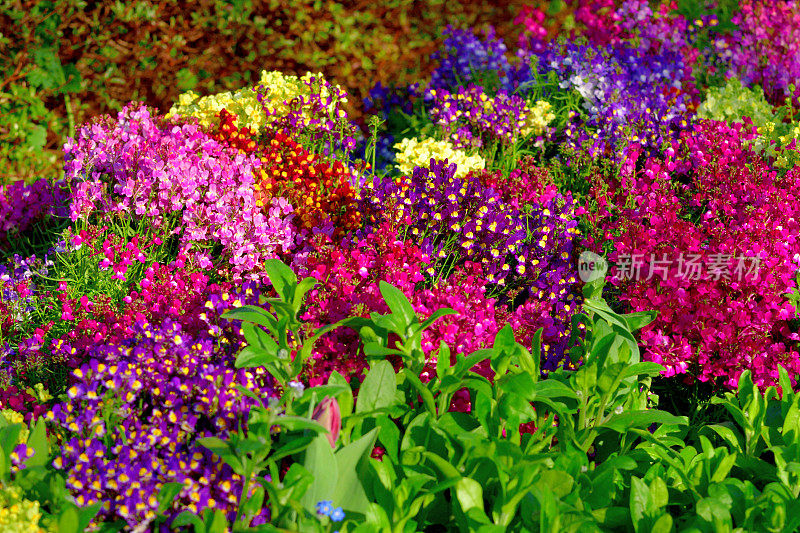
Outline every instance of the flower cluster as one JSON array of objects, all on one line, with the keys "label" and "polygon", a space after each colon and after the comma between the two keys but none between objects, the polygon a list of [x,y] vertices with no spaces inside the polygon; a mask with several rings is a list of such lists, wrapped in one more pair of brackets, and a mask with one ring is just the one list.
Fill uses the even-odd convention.
[{"label": "flower cluster", "polygon": [[0,327],[5,339],[12,338],[23,330],[25,324],[35,317],[33,313],[38,309],[39,293],[36,279],[39,274],[47,276],[54,263],[50,258],[39,259],[35,255],[25,258],[15,255],[10,265],[0,265]]},{"label": "flower cluster", "polygon": [[416,166],[427,166],[432,159],[439,160],[445,160],[456,165],[456,177],[462,178],[473,170],[479,170],[485,167],[485,160],[478,154],[468,155],[465,151],[456,149],[453,144],[447,141],[439,141],[429,138],[421,140],[414,138],[407,138],[394,145],[396,152],[396,163],[400,172],[405,175],[411,175]]},{"label": "flower cluster", "polygon": [[40,522],[42,515],[39,502],[30,500],[23,498],[21,488],[14,486],[0,489],[0,529],[5,532],[12,533],[46,533]]},{"label": "flower cluster", "polygon": [[273,197],[270,208],[265,214],[254,196],[254,172],[261,164],[256,157],[238,153],[210,138],[195,125],[164,122],[153,118],[145,107],[128,106],[120,112],[117,120],[83,126],[76,141],[64,145],[68,160],[65,166],[66,177],[74,183],[71,211],[72,220],[86,219],[94,213],[129,213],[139,217],[147,217],[156,228],[165,227],[179,234],[181,249],[188,250],[221,246],[221,256],[231,264],[234,278],[259,278],[262,274],[260,260],[291,249],[294,245],[294,234],[291,223],[292,206],[285,200]]},{"label": "flower cluster", "polygon": [[503,201],[518,210],[525,211],[535,203],[545,205],[558,195],[558,189],[549,173],[547,168],[537,166],[531,157],[520,159],[518,168],[511,171],[508,176],[504,176],[502,172],[498,171],[491,172],[485,171],[477,174],[483,185],[499,193]]},{"label": "flower cluster", "polygon": [[706,94],[705,99],[697,109],[697,117],[720,121],[735,122],[742,122],[744,117],[749,117],[756,128],[774,128],[775,117],[773,107],[767,102],[761,89],[757,87],[752,89],[747,87],[737,78],[730,78],[723,87],[710,88]]},{"label": "flower cluster", "polygon": [[[270,126],[273,133],[279,133],[295,136],[305,145],[327,155],[333,155],[338,151],[351,152],[356,146],[357,128],[348,118],[344,105],[347,101],[347,93],[337,85],[332,84],[319,74],[305,77],[301,80],[304,90],[297,96],[285,102],[286,112],[280,115],[276,114]],[[258,96],[262,100],[266,97]]]},{"label": "flower cluster", "polygon": [[728,35],[721,36],[716,41],[717,50],[721,57],[729,63],[731,73],[741,78],[746,85],[758,85],[763,88],[768,100],[775,104],[783,103],[783,98],[792,97],[797,101],[798,93],[792,94],[788,87],[800,78],[800,38],[794,30],[800,23],[800,6],[795,2],[761,2],[750,0],[742,0],[731,21],[738,28]]},{"label": "flower cluster", "polygon": [[[422,336],[422,347],[427,356],[427,367],[421,378],[428,379],[435,374],[437,358],[433,355],[439,347],[440,342],[445,342],[451,350],[451,356],[454,360],[456,355],[466,356],[480,349],[491,347],[496,334],[502,326],[501,315],[495,307],[496,300],[486,296],[485,277],[480,264],[468,261],[445,281],[431,288],[415,292],[412,300],[412,304],[419,316],[428,317],[439,308],[451,308],[459,314],[444,317],[433,324]],[[487,377],[493,376],[487,363],[475,369]]]},{"label": "flower cluster", "polygon": [[379,81],[369,92],[369,96],[363,100],[365,112],[371,112],[379,114],[384,120],[388,119],[391,113],[402,112],[408,114],[413,113],[413,101],[418,95],[418,84],[414,84],[407,87],[385,87]]},{"label": "flower cluster", "polygon": [[[0,386],[0,406],[5,410],[10,410],[20,414],[24,419],[26,424],[36,419],[46,413],[47,409],[46,404],[52,397],[42,384],[24,390],[15,385],[10,385],[4,384]],[[6,374],[4,381],[8,379]]]},{"label": "flower cluster", "polygon": [[331,163],[312,153],[282,134],[277,134],[264,149],[261,158],[262,164],[257,173],[257,179],[254,186],[256,193],[256,204],[262,206],[268,205],[272,197],[286,197],[292,202],[295,222],[299,228],[309,230],[331,224],[339,232],[357,229],[361,224],[361,217],[356,200],[356,192],[351,183],[354,179],[353,171],[339,161]]},{"label": "flower cluster", "polygon": [[322,516],[330,517],[331,520],[335,522],[340,522],[345,519],[345,514],[341,507],[334,507],[332,501],[328,500],[324,500],[317,503],[316,506],[317,513]]},{"label": "flower cluster", "polygon": [[482,263],[487,282],[498,285],[531,284],[544,288],[562,285],[570,258],[573,238],[577,233],[577,222],[572,216],[573,202],[572,197],[553,197],[527,214],[504,203],[498,192],[485,186],[477,176],[471,175],[464,179],[455,178],[456,166],[434,161],[427,167],[417,167],[410,178],[399,183],[393,180],[375,180],[365,198],[365,210],[386,211],[397,220],[408,224],[408,232],[435,261],[427,270],[429,274],[442,276],[462,259]]},{"label": "flower cluster", "polygon": [[[125,240],[115,233],[111,233],[103,240],[102,245],[95,248],[88,230],[82,230],[72,238],[72,243],[75,247],[86,245],[91,251],[92,256],[103,256],[98,265],[101,270],[113,270],[112,278],[125,281],[127,272],[134,261],[144,264],[147,260],[144,252],[140,247],[140,238],[138,234],[134,235],[130,240]],[[72,320],[70,311],[65,310],[62,319],[67,320]],[[161,240],[157,238],[150,244],[161,245]],[[104,226],[94,233],[104,232],[108,227]],[[142,247],[146,249],[147,245]]]},{"label": "flower cluster", "polygon": [[0,248],[8,247],[10,239],[19,234],[24,232],[32,225],[42,221],[51,215],[63,217],[67,214],[65,208],[66,190],[63,182],[52,183],[45,179],[39,179],[30,184],[20,181],[15,181],[8,184],[0,185]]},{"label": "flower cluster", "polygon": [[[309,250],[295,255],[294,270],[301,276],[312,276],[322,283],[310,291],[306,302],[307,307],[301,318],[307,322],[309,328],[317,328],[351,316],[369,316],[370,312],[388,313],[388,309],[380,293],[379,281],[387,281],[399,288],[409,297],[413,297],[415,286],[424,280],[424,269],[430,259],[415,244],[400,237],[397,224],[382,221],[375,228],[349,243],[336,244],[326,235],[318,234],[309,241]],[[348,378],[352,375],[359,375],[367,365],[360,351],[359,334],[348,328],[339,328],[322,336],[315,346],[312,363],[304,374],[312,386],[325,383],[332,370],[336,370]]]},{"label": "flower cluster", "polygon": [[212,138],[225,143],[246,153],[252,153],[258,148],[258,144],[255,138],[255,133],[250,127],[237,127],[238,116],[223,108],[219,113],[219,123],[216,128],[211,134]]},{"label": "flower cluster", "polygon": [[659,3],[655,11],[648,0],[624,0],[617,2],[610,0],[590,0],[578,2],[574,15],[576,28],[572,35],[573,38],[578,36],[589,41],[592,45],[636,48],[644,52],[669,50],[680,51],[690,56],[693,52],[687,47],[687,42],[691,37],[689,22],[675,9],[675,5],[669,2]]},{"label": "flower cluster", "polygon": [[[451,347],[453,356],[469,354],[476,350],[489,347],[503,323],[499,321],[494,299],[486,295],[485,276],[480,264],[469,262],[459,268],[445,281],[426,289],[418,289],[418,284],[424,280],[424,269],[428,262],[428,256],[408,241],[395,240],[398,236],[392,224],[385,222],[372,232],[346,246],[337,246],[322,234],[316,237],[312,250],[298,262],[296,267],[301,275],[312,275],[322,282],[309,293],[308,306],[302,317],[311,328],[352,316],[367,316],[372,312],[388,312],[379,290],[379,281],[387,281],[398,287],[406,294],[422,321],[441,307],[450,307],[459,314],[441,318],[422,334],[422,347],[427,359],[426,369],[421,378],[428,379],[435,374],[436,353],[442,340]],[[336,370],[347,377],[360,374],[366,364],[359,350],[358,335],[350,329],[340,328],[324,335],[316,345],[311,366],[305,373],[312,384],[323,383],[332,370]],[[488,377],[492,374],[487,366],[480,370]]]},{"label": "flower cluster", "polygon": [[[73,435],[62,445],[62,456],[56,459],[55,466],[65,471],[67,485],[80,506],[102,501],[99,519],[122,519],[133,528],[153,521],[158,503],[156,496],[164,483],[179,482],[184,486],[167,512],[179,513],[186,508],[197,513],[207,508],[225,510],[232,519],[244,481],[196,441],[197,437],[226,434],[240,425],[254,401],[235,389],[238,384],[265,397],[272,391],[267,376],[256,371],[234,370],[232,353],[237,348],[207,335],[191,336],[179,324],[166,320],[159,328],[143,322],[136,325],[135,335],[119,343],[107,343],[96,348],[90,361],[74,371],[75,382],[67,392],[68,402],[55,405],[47,417]],[[263,511],[260,518],[262,523],[266,517]]]},{"label": "flower cluster", "polygon": [[484,89],[477,85],[471,84],[466,87],[461,87],[453,93],[447,91],[431,89],[428,93],[434,98],[430,114],[436,124],[443,127],[449,138],[453,140],[457,147],[473,146],[480,147],[490,141],[494,141],[510,145],[530,135],[542,135],[546,130],[547,126],[555,117],[548,102],[544,101],[537,102],[531,109],[520,96],[509,94],[503,91],[494,96],[487,95]]},{"label": "flower cluster", "polygon": [[[734,387],[742,370],[750,369],[757,384],[776,383],[778,363],[793,372],[800,370],[800,359],[795,342],[800,339],[788,324],[797,314],[786,296],[796,288],[796,280],[800,207],[795,200],[800,194],[800,175],[796,168],[779,175],[754,152],[749,142],[754,137],[738,124],[731,126],[721,122],[705,121],[683,136],[679,156],[669,149],[666,161],[648,157],[639,173],[636,162],[642,152],[635,147],[627,156],[619,181],[608,196],[615,206],[629,205],[604,222],[605,232],[615,231],[613,259],[632,252],[646,259],[638,280],[624,281],[617,276],[611,279],[621,287],[619,298],[636,310],[656,309],[659,317],[641,333],[647,358],[665,365],[669,374],[688,372],[703,381],[721,378]],[[719,259],[742,257],[760,257],[758,276],[738,277],[724,274],[695,279],[679,276],[679,253]]]},{"label": "flower cluster", "polygon": [[483,39],[478,38],[471,30],[460,30],[448,25],[443,34],[445,39],[441,50],[434,53],[431,58],[439,61],[439,65],[431,76],[431,88],[451,91],[471,83],[493,83],[502,88],[509,89],[509,75],[512,69],[506,56],[507,48],[502,39],[495,37],[494,29],[490,27],[483,31]]},{"label": "flower cluster", "polygon": [[217,123],[220,112],[225,110],[235,116],[234,125],[241,128],[248,128],[255,132],[261,132],[270,122],[289,113],[288,102],[302,95],[307,95],[309,86],[305,83],[315,76],[321,78],[321,74],[308,73],[301,78],[276,71],[262,71],[258,84],[254,87],[246,87],[234,92],[223,92],[202,97],[191,91],[180,95],[177,104],[172,107],[166,116],[196,117],[202,126],[207,127]]},{"label": "flower cluster", "polygon": [[679,130],[688,126],[687,112],[693,105],[694,88],[690,68],[684,62],[682,54],[667,50],[656,53],[645,53],[638,49],[591,46],[569,42],[561,44],[553,42],[538,54],[533,54],[539,74],[555,73],[560,81],[560,88],[577,92],[583,99],[582,113],[573,113],[571,122],[566,129],[567,136],[577,147],[588,141],[591,154],[598,155],[612,151],[622,142],[634,142],[654,150],[660,148],[664,141],[674,139]]}]

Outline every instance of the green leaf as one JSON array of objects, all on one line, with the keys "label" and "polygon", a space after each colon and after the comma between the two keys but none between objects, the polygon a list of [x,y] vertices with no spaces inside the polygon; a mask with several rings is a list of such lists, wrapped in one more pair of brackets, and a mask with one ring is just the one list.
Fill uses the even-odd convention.
[{"label": "green leaf", "polygon": [[400,436],[400,431],[395,422],[385,415],[381,415],[375,418],[376,425],[379,431],[378,438],[383,445],[390,458],[397,464],[398,459]]},{"label": "green leaf", "polygon": [[245,346],[237,355],[235,363],[235,367],[238,369],[244,368],[263,367],[275,364],[281,364],[285,362],[275,355],[271,355],[256,347],[250,346]]},{"label": "green leaf", "polygon": [[437,468],[448,481],[455,480],[460,480],[462,477],[457,469],[446,459],[432,452],[424,451],[422,455],[429,461],[434,464]]},{"label": "green leaf", "polygon": [[539,328],[534,335],[532,341],[532,349],[530,352],[526,350],[522,350],[520,354],[520,366],[531,375],[534,381],[538,381],[540,377],[541,351],[541,339],[543,332],[543,328]]},{"label": "green leaf", "polygon": [[454,310],[450,308],[441,308],[436,310],[433,314],[422,322],[420,329],[425,330],[437,320],[443,316],[452,315],[458,315],[459,313]]},{"label": "green leaf", "polygon": [[396,349],[385,347],[380,344],[375,342],[364,343],[363,347],[365,355],[369,357],[383,357],[389,355],[403,355],[403,352]]},{"label": "green leaf", "polygon": [[451,367],[451,354],[448,344],[441,340],[437,356],[437,362],[436,366],[437,376],[440,380],[449,374]]},{"label": "green leaf", "polygon": [[347,511],[366,514],[369,509],[369,502],[361,481],[359,464],[362,464],[372,451],[378,434],[378,429],[374,428],[357,440],[337,451],[335,455],[339,474],[335,492],[331,497],[340,506]]},{"label": "green leaf", "polygon": [[666,368],[659,364],[651,362],[640,362],[628,366],[622,373],[620,378],[624,379],[631,376],[644,375],[654,376],[659,374]]},{"label": "green leaf", "polygon": [[631,518],[634,526],[634,530],[638,533],[643,526],[642,525],[647,508],[647,504],[649,497],[649,489],[647,485],[642,479],[633,476],[631,477],[630,504]]},{"label": "green leaf", "polygon": [[336,486],[339,478],[338,464],[330,443],[325,435],[318,435],[307,448],[304,463],[304,467],[313,475],[314,480],[300,502],[311,514],[316,514],[315,506],[318,501],[334,499]]},{"label": "green leaf", "polygon": [[427,411],[434,417],[437,415],[436,405],[431,391],[420,381],[419,377],[407,368],[403,369],[403,376],[412,386],[420,396]]},{"label": "green leaf", "polygon": [[504,393],[510,393],[518,395],[524,399],[531,400],[535,397],[535,385],[531,375],[526,372],[524,373],[508,374],[496,380],[495,385]]},{"label": "green leaf", "polygon": [[669,494],[667,486],[663,479],[656,477],[650,482],[649,489],[648,511],[649,511],[651,515],[656,515],[657,511],[667,506],[669,502]]},{"label": "green leaf", "polygon": [[492,357],[494,351],[491,349],[481,349],[465,357],[463,356],[457,356],[455,368],[453,373],[456,377],[460,378],[476,365],[481,362]]},{"label": "green leaf", "polygon": [[573,478],[566,472],[559,470],[546,470],[540,473],[536,481],[536,485],[541,489],[549,492],[558,498],[564,498],[572,492],[575,482]]},{"label": "green leaf", "polygon": [[565,398],[573,400],[577,400],[578,398],[574,390],[565,384],[554,379],[547,379],[535,383],[533,391],[536,399],[547,398],[551,399],[556,398]]},{"label": "green leaf", "polygon": [[256,325],[249,323],[245,323],[241,326],[247,343],[252,347],[261,350],[270,355],[276,356],[279,349],[278,345],[271,335]]},{"label": "green leaf", "polygon": [[194,533],[206,533],[206,527],[201,518],[189,511],[184,511],[174,518],[170,525],[171,528],[176,528],[190,525],[194,527]]},{"label": "green leaf", "polygon": [[44,417],[40,417],[31,431],[27,440],[27,445],[34,449],[34,455],[26,461],[27,467],[45,466],[48,462],[50,453],[49,446],[46,433],[46,429]]},{"label": "green leaf", "polygon": [[671,533],[673,530],[673,521],[672,517],[668,514],[662,514],[655,522],[651,528],[650,533]]},{"label": "green leaf", "polygon": [[644,327],[652,322],[657,317],[658,311],[643,311],[641,312],[636,312],[619,315],[618,316],[624,320],[629,331],[634,332]]},{"label": "green leaf", "polygon": [[303,430],[310,430],[316,432],[316,433],[327,434],[328,430],[318,422],[314,420],[302,417],[285,415],[275,417],[274,424],[283,427],[290,431]]},{"label": "green leaf", "polygon": [[732,427],[728,425],[716,424],[704,426],[703,430],[712,430],[720,436],[733,451],[743,454],[745,449],[745,444],[744,437]]},{"label": "green leaf", "polygon": [[329,377],[328,382],[329,385],[334,385],[343,387],[345,390],[338,394],[332,394],[338,401],[342,418],[343,419],[350,415],[353,411],[354,405],[354,399],[351,387],[345,378],[338,371],[333,371]]},{"label": "green leaf", "polygon": [[294,297],[298,283],[296,276],[290,268],[278,259],[273,259],[264,260],[264,268],[274,289],[283,302],[290,304],[294,303]]},{"label": "green leaf", "polygon": [[403,322],[403,332],[409,326],[417,321],[416,314],[413,308],[405,295],[400,290],[382,280],[379,285],[380,291],[385,301],[393,314],[399,317]]},{"label": "green leaf", "polygon": [[23,424],[15,423],[2,428],[0,431],[0,445],[5,456],[8,458],[18,443],[19,437],[23,427]]},{"label": "green leaf", "polygon": [[277,334],[278,322],[274,315],[259,307],[251,305],[245,305],[228,311],[227,311],[220,317],[231,320],[240,320],[257,324],[265,327],[274,334]]},{"label": "green leaf", "polygon": [[477,508],[483,511],[484,507],[482,486],[479,482],[469,478],[462,478],[456,483],[455,490],[457,498],[463,512],[466,513],[473,508]]},{"label": "green leaf", "polygon": [[646,428],[653,424],[665,424],[688,425],[687,417],[678,417],[665,411],[655,410],[642,410],[640,411],[631,411],[612,416],[610,420],[601,426],[624,434],[629,428]]},{"label": "green leaf", "polygon": [[158,499],[159,505],[157,510],[157,514],[161,515],[165,513],[167,509],[171,508],[176,498],[183,488],[183,484],[178,482],[171,482],[163,484],[159,492]]},{"label": "green leaf", "polygon": [[229,443],[216,437],[205,437],[197,439],[197,442],[208,449],[219,457],[235,471],[238,475],[244,475],[243,471],[243,467],[240,461],[235,455]]},{"label": "green leaf", "polygon": [[311,442],[317,435],[308,435],[300,436],[289,440],[275,448],[270,457],[270,461],[277,461],[287,456],[296,454],[306,449]]},{"label": "green leaf", "polygon": [[60,515],[58,523],[58,529],[59,533],[63,532],[70,533],[76,533],[85,531],[91,521],[97,514],[102,506],[102,502],[95,502],[95,503],[82,508],[70,503],[65,503],[66,507]]},{"label": "green leaf", "polygon": [[356,413],[372,411],[379,409],[391,407],[395,402],[395,395],[397,388],[397,379],[392,364],[385,360],[375,362],[368,372],[359,390],[356,407]]},{"label": "green leaf", "polygon": [[530,421],[536,416],[532,406],[525,398],[516,394],[503,394],[498,403],[498,409],[500,416],[504,419],[514,419],[516,423],[525,423]]},{"label": "green leaf", "polygon": [[75,65],[70,63],[64,66],[63,71],[66,82],[59,91],[63,94],[81,92],[81,87],[82,79],[79,71]]},{"label": "green leaf", "polygon": [[307,292],[319,284],[318,280],[312,277],[306,277],[297,285],[292,302],[291,302],[296,314],[298,312],[302,305]]},{"label": "green leaf", "polygon": [[79,529],[79,517],[77,509],[73,504],[64,510],[59,517],[58,528],[59,533],[78,533],[83,531]]},{"label": "green leaf", "polygon": [[242,394],[256,401],[260,405],[264,404],[261,398],[254,392],[240,385],[236,385],[235,388]]}]

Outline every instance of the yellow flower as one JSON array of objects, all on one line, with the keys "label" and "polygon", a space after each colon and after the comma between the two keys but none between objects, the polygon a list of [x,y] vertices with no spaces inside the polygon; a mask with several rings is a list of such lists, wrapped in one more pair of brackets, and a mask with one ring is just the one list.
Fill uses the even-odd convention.
[{"label": "yellow flower", "polygon": [[42,516],[39,507],[39,502],[27,500],[22,498],[22,490],[18,487],[11,487],[0,490],[0,531],[7,533],[44,533],[44,529],[38,524]]},{"label": "yellow flower", "polygon": [[521,135],[526,136],[530,134],[540,135],[544,133],[549,123],[555,119],[555,115],[552,111],[552,105],[546,101],[541,100],[536,102],[533,108],[526,106],[524,118],[524,123],[520,130]]},{"label": "yellow flower", "polygon": [[[277,71],[262,71],[259,81],[254,87],[246,87],[234,92],[224,92],[203,97],[191,91],[180,95],[177,103],[170,109],[168,116],[189,116],[198,118],[200,124],[206,127],[217,122],[217,114],[223,109],[237,116],[236,127],[247,127],[259,132],[262,128],[277,118],[285,116],[289,110],[286,104],[295,98],[309,95],[313,89],[306,83],[313,77],[319,80],[324,79],[321,73],[314,74],[310,72],[300,78]],[[259,103],[257,90],[261,85],[265,88],[263,101]],[[323,97],[328,96],[328,90],[324,89],[320,92]],[[331,102],[331,111],[335,106],[335,102]]]},{"label": "yellow flower", "polygon": [[425,167],[429,165],[432,158],[439,160],[447,159],[449,163],[454,163],[458,166],[454,176],[461,178],[465,176],[471,171],[485,168],[485,161],[479,154],[469,155],[464,151],[456,149],[450,142],[427,138],[420,141],[416,138],[410,138],[393,145],[397,153],[396,161],[400,171],[404,174],[410,175],[413,171],[414,167],[419,166]]}]

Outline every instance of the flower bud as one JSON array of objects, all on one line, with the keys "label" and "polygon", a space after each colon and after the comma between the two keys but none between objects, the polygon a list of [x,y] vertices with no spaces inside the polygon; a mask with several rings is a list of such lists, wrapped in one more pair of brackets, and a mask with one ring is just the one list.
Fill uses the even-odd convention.
[{"label": "flower bud", "polygon": [[327,436],[332,447],[335,448],[335,444],[341,428],[341,414],[339,404],[334,398],[326,397],[316,406],[311,419],[315,420],[325,427],[329,432]]}]

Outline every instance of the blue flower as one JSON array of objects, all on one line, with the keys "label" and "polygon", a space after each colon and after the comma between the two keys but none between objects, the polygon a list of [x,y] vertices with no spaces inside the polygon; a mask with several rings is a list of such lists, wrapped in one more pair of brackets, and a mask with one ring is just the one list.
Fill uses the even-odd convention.
[{"label": "blue flower", "polygon": [[333,509],[331,513],[329,515],[332,521],[337,522],[342,521],[345,517],[345,513],[344,513],[342,508],[340,507],[336,507],[338,508]]},{"label": "blue flower", "polygon": [[[324,500],[317,503],[316,506],[317,513],[324,516],[331,516],[331,514],[334,510],[332,503],[332,501],[328,500]],[[337,509],[340,511],[342,509]]]}]

